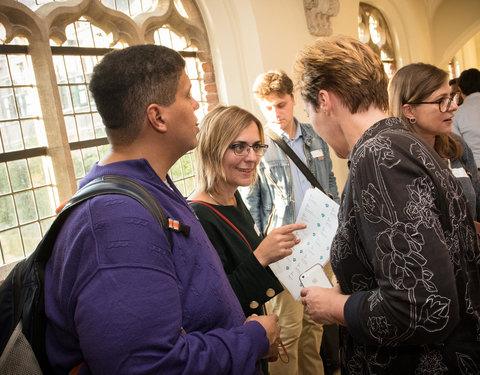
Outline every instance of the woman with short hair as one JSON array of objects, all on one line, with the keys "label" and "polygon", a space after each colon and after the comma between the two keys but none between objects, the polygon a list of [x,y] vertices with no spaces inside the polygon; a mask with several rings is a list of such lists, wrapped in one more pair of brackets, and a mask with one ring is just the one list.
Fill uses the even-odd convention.
[{"label": "woman with short hair", "polygon": [[[302,289],[301,294],[306,310],[316,322],[326,324],[337,323],[341,325],[341,372],[348,374],[455,374],[480,373],[480,254],[474,223],[460,185],[448,166],[435,150],[405,127],[402,120],[388,115],[388,81],[382,62],[369,46],[351,37],[336,36],[319,39],[300,53],[296,67],[301,93],[314,128],[339,156],[349,159],[349,175],[343,191],[339,215],[339,226],[331,247],[331,264],[339,284],[333,288],[310,287]],[[417,98],[421,101],[440,101],[438,105],[424,104],[437,112],[446,128],[450,127],[449,96],[447,92],[436,98]]]}]

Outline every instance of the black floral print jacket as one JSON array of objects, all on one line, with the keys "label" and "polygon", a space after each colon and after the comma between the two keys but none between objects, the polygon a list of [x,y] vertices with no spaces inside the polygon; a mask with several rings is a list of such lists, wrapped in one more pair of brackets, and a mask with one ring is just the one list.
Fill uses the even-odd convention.
[{"label": "black floral print jacket", "polygon": [[344,310],[348,328],[342,328],[341,337],[342,374],[480,374],[480,256],[475,229],[460,184],[450,172],[448,166],[433,149],[406,130],[399,119],[389,118],[375,124],[366,131],[351,151],[349,163],[350,172],[343,194],[339,217],[339,227],[332,246],[331,262],[343,292],[350,295]]}]

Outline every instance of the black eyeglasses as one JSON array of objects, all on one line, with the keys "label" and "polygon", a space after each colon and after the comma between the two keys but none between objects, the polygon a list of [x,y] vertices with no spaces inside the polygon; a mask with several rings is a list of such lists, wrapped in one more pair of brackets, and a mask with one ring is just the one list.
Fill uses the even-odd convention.
[{"label": "black eyeglasses", "polygon": [[459,93],[455,93],[455,94],[449,97],[446,97],[433,102],[410,102],[406,104],[438,104],[439,106],[439,111],[443,113],[448,111],[453,101],[456,104],[458,104],[460,94]]},{"label": "black eyeglasses", "polygon": [[253,151],[257,156],[263,156],[266,151],[269,145],[257,143],[250,145],[245,142],[238,142],[230,145],[228,149],[232,149],[236,156],[245,156],[249,154],[251,148]]}]

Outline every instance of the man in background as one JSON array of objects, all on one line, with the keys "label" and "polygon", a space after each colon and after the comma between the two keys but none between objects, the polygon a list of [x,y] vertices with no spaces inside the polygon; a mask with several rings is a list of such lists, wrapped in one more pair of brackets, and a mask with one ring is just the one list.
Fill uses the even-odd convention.
[{"label": "man in background", "polygon": [[461,91],[458,84],[458,78],[454,78],[450,80],[449,81],[449,85],[451,89],[451,92],[452,96],[458,93],[459,95],[458,103],[456,103],[460,106],[463,102],[463,98],[461,95]]},{"label": "man in background", "polygon": [[480,70],[473,68],[462,72],[458,80],[458,84],[463,98],[464,99],[463,103],[456,112],[453,119],[452,131],[462,136],[467,144],[472,150],[477,166],[480,166]]},{"label": "man in background", "polygon": [[[316,134],[310,124],[299,122],[293,115],[295,103],[293,92],[293,82],[282,70],[275,70],[259,75],[254,84],[253,91],[258,104],[267,120],[266,129],[270,129],[281,137],[311,171],[322,187],[338,202],[338,191],[327,144]],[[260,230],[266,235],[272,230],[281,226],[294,223],[299,212],[305,193],[312,185],[296,165],[270,137],[267,130],[265,140],[268,148],[259,165],[259,175],[256,184],[248,191],[243,190],[244,200]],[[286,290],[267,303],[268,312],[278,314],[281,328],[281,337],[289,356],[289,364],[278,361],[269,365],[270,375],[292,375],[323,374],[324,368],[320,354],[323,329],[321,325],[316,324],[305,314],[303,305]]]}]

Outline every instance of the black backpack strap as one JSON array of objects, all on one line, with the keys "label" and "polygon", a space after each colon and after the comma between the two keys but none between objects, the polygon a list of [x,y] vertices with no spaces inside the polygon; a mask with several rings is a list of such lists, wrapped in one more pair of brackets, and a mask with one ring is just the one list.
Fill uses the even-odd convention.
[{"label": "black backpack strap", "polygon": [[54,246],[41,246],[44,242],[49,243],[53,243],[61,227],[75,206],[93,197],[106,194],[120,194],[128,196],[136,200],[143,205],[163,228],[169,240],[171,249],[173,252],[172,235],[169,229],[169,220],[159,203],[147,189],[140,184],[129,178],[115,175],[105,175],[93,180],[75,193],[72,197],[65,205],[38,246],[41,250],[38,255],[37,260],[41,262],[49,259]]},{"label": "black backpack strap", "polygon": [[62,212],[70,207],[93,197],[98,195],[109,194],[121,194],[129,196],[133,198],[143,205],[163,228],[168,229],[168,219],[159,203],[145,187],[129,178],[113,175],[105,175],[91,181],[76,193],[65,206]]},{"label": "black backpack strap", "polygon": [[[52,253],[56,238],[63,224],[69,215],[77,205],[95,196],[106,194],[123,194],[136,200],[145,207],[162,227],[166,234],[173,252],[172,234],[169,228],[169,220],[166,216],[160,204],[147,189],[129,178],[108,175],[96,179],[87,184],[73,196],[58,215],[32,254],[15,266],[1,286],[2,293],[1,297],[2,306],[0,318],[5,318],[12,327],[6,327],[2,325],[2,329],[10,330],[4,342],[0,339],[0,354],[1,354],[11,334],[26,311],[31,318],[24,320],[22,332],[30,343],[35,353],[37,359],[44,373],[52,373],[45,349],[45,335],[46,319],[44,305],[44,280],[45,266]],[[10,311],[8,306],[11,306],[11,319],[9,315]],[[28,307],[24,304],[29,301]]]}]

